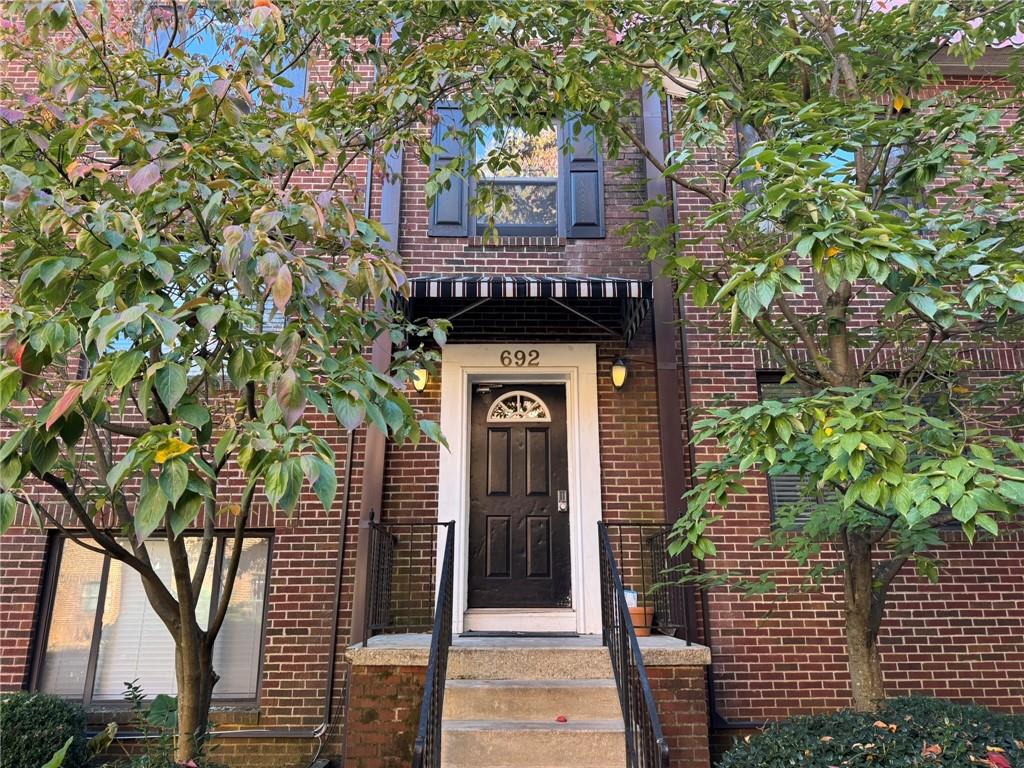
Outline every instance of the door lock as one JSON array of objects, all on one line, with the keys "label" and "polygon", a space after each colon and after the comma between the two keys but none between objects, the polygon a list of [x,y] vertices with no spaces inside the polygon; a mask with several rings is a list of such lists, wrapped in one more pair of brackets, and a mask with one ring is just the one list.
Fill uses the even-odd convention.
[{"label": "door lock", "polygon": [[566,490],[559,490],[557,493],[557,510],[560,512],[567,512],[569,508],[567,492]]}]

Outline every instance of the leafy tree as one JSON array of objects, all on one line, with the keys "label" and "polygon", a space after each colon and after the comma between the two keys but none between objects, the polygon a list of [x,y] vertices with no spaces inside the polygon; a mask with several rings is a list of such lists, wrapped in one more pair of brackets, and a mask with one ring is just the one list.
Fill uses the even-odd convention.
[{"label": "leafy tree", "polygon": [[[249,4],[176,2],[152,4],[9,2],[0,39],[6,61],[36,75],[38,88],[29,94],[4,90],[0,130],[3,259],[0,274],[9,304],[0,315],[5,344],[0,370],[0,401],[6,437],[0,448],[0,533],[11,525],[21,505],[42,525],[86,530],[78,544],[121,561],[139,574],[149,602],[174,639],[178,699],[175,759],[182,764],[200,754],[217,677],[211,653],[227,611],[253,504],[260,498],[290,517],[307,485],[328,510],[336,497],[335,455],[309,414],[329,414],[350,431],[365,421],[397,440],[440,439],[435,424],[419,420],[403,394],[410,372],[425,359],[415,342],[397,350],[388,370],[376,371],[362,354],[378,337],[431,334],[443,343],[444,326],[411,327],[387,300],[405,281],[385,242],[385,231],[352,196],[351,169],[404,143],[424,144],[413,124],[424,115],[387,98],[388,71],[379,43],[393,23],[374,3],[351,15],[311,1],[281,9],[265,0]],[[219,523],[235,529],[220,596],[208,625],[196,611]],[[333,62],[332,78],[295,111],[286,79],[313,49]],[[153,569],[152,542],[168,546],[173,569],[167,582]],[[316,192],[294,182],[309,170],[324,174]],[[438,86],[421,94],[425,106],[444,94]],[[184,531],[199,533],[197,548],[186,548]]]},{"label": "leafy tree", "polygon": [[[400,3],[404,46],[433,46],[425,66],[434,76],[473,73],[472,84],[457,92],[469,122],[513,124],[536,136],[551,120],[571,115],[598,128],[609,153],[634,146],[661,170],[668,191],[686,196],[696,213],[670,227],[636,226],[632,240],[662,262],[694,304],[712,313],[722,337],[770,347],[800,394],[786,401],[711,408],[695,425],[695,440],[717,448],[701,467],[674,544],[702,560],[714,555],[712,523],[755,472],[799,474],[807,500],[784,510],[766,542],[802,564],[812,584],[838,573],[843,584],[847,649],[855,705],[870,710],[885,696],[877,642],[891,583],[908,564],[936,579],[941,529],[956,526],[972,541],[1014,531],[1024,505],[1024,450],[1011,418],[1021,407],[1020,376],[973,380],[974,350],[1016,343],[1024,309],[1021,82],[1014,68],[1001,80],[958,86],[944,82],[938,61],[972,65],[992,46],[1017,34],[1024,11],[1019,3],[942,2],[872,3],[865,0],[731,2],[622,0],[611,3]],[[675,147],[665,160],[647,150],[638,129],[640,88],[673,91]],[[776,589],[773,576],[708,572],[687,578],[759,592]]]}]

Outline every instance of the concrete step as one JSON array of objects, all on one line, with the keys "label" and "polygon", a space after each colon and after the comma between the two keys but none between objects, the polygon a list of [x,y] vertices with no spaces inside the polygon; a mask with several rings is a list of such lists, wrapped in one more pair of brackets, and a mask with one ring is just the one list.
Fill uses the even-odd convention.
[{"label": "concrete step", "polygon": [[613,674],[607,650],[599,645],[587,647],[559,647],[546,640],[545,644],[508,647],[466,647],[454,646],[450,649],[447,676],[449,680],[536,680],[565,679],[610,679]]},{"label": "concrete step", "polygon": [[552,722],[560,715],[567,717],[570,723],[582,720],[613,720],[622,716],[614,679],[509,680],[448,680],[445,691],[444,720],[499,720]]},{"label": "concrete step", "polygon": [[624,726],[620,718],[571,721],[564,724],[545,721],[487,720],[450,720],[444,722],[442,734],[442,765],[447,768],[545,768],[570,765],[576,768],[623,768],[626,764]]}]

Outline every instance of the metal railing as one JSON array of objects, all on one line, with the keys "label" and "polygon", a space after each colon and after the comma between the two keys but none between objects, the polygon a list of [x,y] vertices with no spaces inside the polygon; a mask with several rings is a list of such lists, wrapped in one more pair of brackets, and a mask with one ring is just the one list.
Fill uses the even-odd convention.
[{"label": "metal railing", "polygon": [[367,607],[364,618],[363,645],[366,646],[371,637],[384,633],[409,632],[429,632],[434,622],[435,594],[435,565],[438,548],[438,529],[447,527],[449,523],[427,522],[382,523],[371,520],[368,525],[369,547],[367,584]]},{"label": "metal railing", "polygon": [[438,588],[429,655],[417,734],[414,742],[412,768],[441,768],[441,755],[442,715],[449,651],[452,640],[453,589],[454,585],[454,522],[442,523],[446,528],[445,544]]},{"label": "metal railing", "polygon": [[669,749],[660,724],[653,695],[643,662],[638,640],[629,614],[623,584],[605,522],[598,522],[603,643],[608,648],[616,681],[625,728],[627,764],[630,768],[669,768]]},{"label": "metal railing", "polygon": [[604,521],[611,546],[625,589],[636,590],[638,607],[646,609],[643,614],[649,618],[633,626],[648,628],[685,640],[689,644],[694,640],[695,624],[689,587],[677,583],[679,570],[689,560],[685,554],[670,555],[668,545],[672,524],[629,521]]}]

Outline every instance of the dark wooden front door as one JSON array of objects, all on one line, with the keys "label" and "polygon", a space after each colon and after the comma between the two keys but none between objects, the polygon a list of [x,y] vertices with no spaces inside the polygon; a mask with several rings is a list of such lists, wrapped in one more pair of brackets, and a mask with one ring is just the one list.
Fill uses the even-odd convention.
[{"label": "dark wooden front door", "polygon": [[474,387],[471,411],[469,565],[468,608],[544,608],[571,607],[571,597],[565,385],[480,385]]}]

